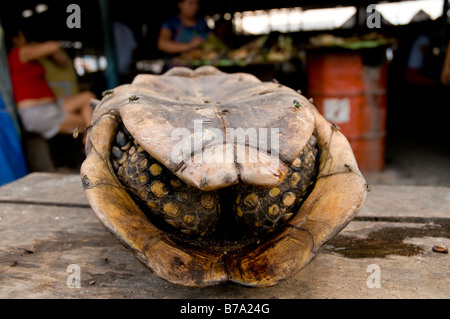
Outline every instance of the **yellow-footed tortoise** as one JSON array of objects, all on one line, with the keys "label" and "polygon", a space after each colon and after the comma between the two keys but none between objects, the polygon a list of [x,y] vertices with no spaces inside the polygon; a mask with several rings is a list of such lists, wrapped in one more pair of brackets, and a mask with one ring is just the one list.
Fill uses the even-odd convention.
[{"label": "yellow-footed tortoise", "polygon": [[350,146],[337,127],[324,119],[307,99],[295,91],[277,83],[262,82],[252,75],[244,73],[227,74],[207,65],[198,69],[174,68],[162,75],[138,75],[130,85],[123,85],[105,92],[102,100],[97,103],[87,137],[87,157],[81,168],[82,183],[89,202],[102,224],[158,276],[175,284],[198,287],[233,282],[249,286],[271,286],[294,275],[312,259],[324,243],[343,229],[359,210],[366,196],[366,183],[359,170]]}]

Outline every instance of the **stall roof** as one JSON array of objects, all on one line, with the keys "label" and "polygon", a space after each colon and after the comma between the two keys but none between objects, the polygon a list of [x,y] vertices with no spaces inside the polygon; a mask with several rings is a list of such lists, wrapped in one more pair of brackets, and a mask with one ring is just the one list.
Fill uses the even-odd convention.
[{"label": "stall roof", "polygon": [[[43,3],[48,5],[49,11],[44,14],[35,14],[29,22],[33,25],[38,25],[41,34],[63,40],[69,40],[73,41],[82,40],[87,46],[99,48],[103,47],[103,36],[99,0],[23,0],[19,1],[0,1],[0,19],[7,33],[8,25],[20,20],[23,10],[28,9],[35,10],[37,4]],[[177,12],[176,0],[163,1],[121,0],[108,0],[113,19],[124,22],[132,28],[137,36],[143,37],[142,41],[153,45],[159,31],[162,22]],[[204,15],[209,15],[249,11],[299,7],[304,9],[333,7],[340,6],[349,6],[364,7],[372,3],[389,2],[400,2],[401,0],[387,0],[382,1],[374,0],[303,0],[299,1],[287,0],[238,0],[212,1],[202,0],[202,10]],[[75,2],[81,7],[81,29],[67,29],[66,20],[68,16],[67,9],[68,5]]]},{"label": "stall roof", "polygon": [[[210,1],[202,0],[202,6],[204,13],[208,14],[246,11],[296,7],[311,8],[320,8],[340,6],[349,6],[364,7],[374,3],[385,2],[399,2],[404,0],[308,0],[279,0],[275,1],[271,0],[237,0],[215,1]],[[176,0],[160,1],[155,5],[155,1],[128,0],[125,2],[122,0],[110,0],[111,7],[120,8],[124,14],[132,14],[134,10],[137,15],[145,13],[150,15],[155,12],[161,12],[176,9]],[[9,7],[20,9],[33,8],[40,3],[48,4],[52,6],[65,7],[74,2],[73,0],[22,0],[20,1],[3,1],[0,5],[2,9]],[[98,1],[88,0],[79,0],[75,2],[82,8],[96,6]]]},{"label": "stall roof", "polygon": [[[349,6],[364,7],[374,3],[380,2],[382,1],[366,0],[303,0],[299,1],[285,0],[270,1],[264,0],[229,0],[227,1],[204,1],[203,4],[204,10],[208,13],[217,13],[234,12],[258,10],[264,10],[282,8],[300,7],[307,8],[320,8],[342,6]],[[398,2],[402,0],[388,0],[382,2]]]}]

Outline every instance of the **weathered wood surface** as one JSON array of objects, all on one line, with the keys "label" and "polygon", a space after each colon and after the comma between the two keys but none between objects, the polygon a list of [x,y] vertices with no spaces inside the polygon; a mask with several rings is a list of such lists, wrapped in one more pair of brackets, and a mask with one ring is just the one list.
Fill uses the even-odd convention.
[{"label": "weathered wood surface", "polygon": [[[36,173],[0,188],[0,298],[250,298],[450,298],[450,254],[442,254],[431,251],[434,245],[450,246],[450,189],[442,187],[390,186],[374,185],[358,215],[340,234],[324,245],[316,258],[294,277],[270,288],[246,288],[231,284],[198,289],[176,286],[156,277],[102,226],[90,208],[84,196],[79,175]],[[80,267],[81,288],[71,288],[67,287],[67,267],[73,263]],[[380,288],[369,288],[367,282],[371,282],[370,265],[378,265],[380,272]]]}]

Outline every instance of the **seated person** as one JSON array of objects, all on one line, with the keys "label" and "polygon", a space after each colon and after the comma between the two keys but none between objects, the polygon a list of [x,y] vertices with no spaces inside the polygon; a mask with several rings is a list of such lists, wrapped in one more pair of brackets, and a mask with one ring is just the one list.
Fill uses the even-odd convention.
[{"label": "seated person", "polygon": [[[58,134],[71,134],[76,129],[84,130],[89,124],[93,112],[90,102],[95,96],[90,92],[84,92],[62,99],[57,99],[45,79],[45,70],[38,60],[44,57],[51,56],[58,63],[66,63],[65,57],[61,54],[59,42],[53,41],[48,41],[40,43],[32,43],[28,42],[23,32],[19,29],[12,39],[12,48],[8,55],[14,97],[20,119],[25,130],[32,133],[36,133],[48,140]],[[86,134],[83,134],[83,142]]]},{"label": "seated person", "polygon": [[130,27],[125,24],[117,21],[113,23],[113,31],[116,54],[117,58],[118,70],[121,83],[130,83],[133,79],[131,75],[131,69],[133,60],[133,56],[137,48],[137,43],[135,39],[134,34]]},{"label": "seated person", "polygon": [[432,52],[434,36],[420,35],[416,39],[412,46],[408,60],[406,73],[405,76],[406,81],[410,84],[417,85],[423,85],[434,86],[438,85],[441,66],[437,58],[435,58]]},{"label": "seated person", "polygon": [[440,79],[442,84],[447,87],[450,88],[450,41],[449,39],[446,49],[445,59],[444,61],[443,68],[442,70]]},{"label": "seated person", "polygon": [[56,98],[65,98],[72,95],[79,93],[79,88],[78,77],[76,73],[75,69],[73,65],[73,61],[65,51],[61,49],[57,54],[60,57],[58,61],[54,60],[52,56],[48,56],[40,59],[37,61],[44,67],[45,73],[45,77],[46,81],[49,85],[53,92]]},{"label": "seated person", "polygon": [[200,8],[199,5],[199,0],[178,0],[179,14],[166,21],[162,24],[157,44],[159,50],[169,54],[168,59],[175,56],[175,55],[190,51],[197,48],[202,45],[205,40],[210,36],[211,32],[204,18],[196,18]]}]

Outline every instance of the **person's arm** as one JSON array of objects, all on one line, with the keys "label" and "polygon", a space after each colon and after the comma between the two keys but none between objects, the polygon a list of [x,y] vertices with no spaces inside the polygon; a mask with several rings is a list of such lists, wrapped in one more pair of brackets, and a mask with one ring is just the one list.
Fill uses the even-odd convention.
[{"label": "person's arm", "polygon": [[55,54],[60,48],[60,44],[56,41],[48,41],[41,43],[35,43],[27,44],[21,47],[19,51],[19,58],[22,63],[25,63],[30,61],[35,60],[48,56]]},{"label": "person's arm", "polygon": [[52,59],[57,66],[61,67],[65,67],[69,64],[70,60],[69,56],[63,51],[62,50],[58,50],[53,54],[51,56]]},{"label": "person's arm", "polygon": [[204,41],[201,37],[196,37],[192,39],[189,43],[181,43],[171,40],[171,31],[165,28],[161,28],[157,44],[158,49],[162,51],[170,54],[187,52],[200,46]]},{"label": "person's arm", "polygon": [[446,53],[442,71],[441,76],[441,81],[444,86],[445,86],[449,85],[450,79],[450,41],[449,41],[446,49]]}]

